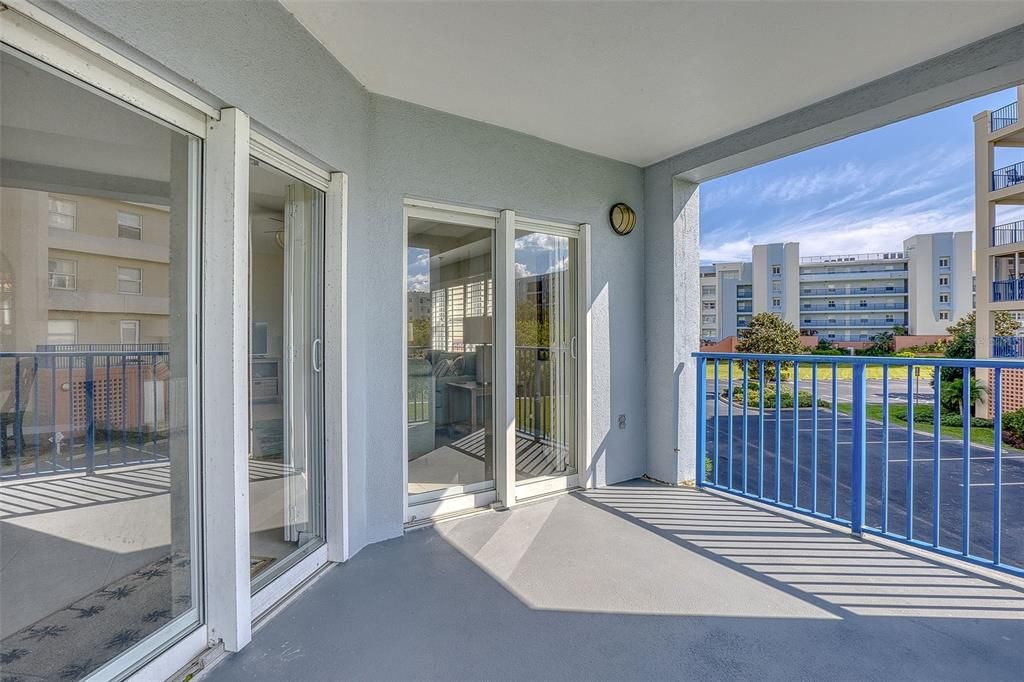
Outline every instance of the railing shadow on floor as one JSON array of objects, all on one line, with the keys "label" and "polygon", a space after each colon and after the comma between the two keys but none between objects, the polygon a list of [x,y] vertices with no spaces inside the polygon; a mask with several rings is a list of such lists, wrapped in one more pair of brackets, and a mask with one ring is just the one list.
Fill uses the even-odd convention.
[{"label": "railing shadow on floor", "polygon": [[576,493],[577,498],[649,531],[707,559],[809,603],[840,618],[854,616],[879,616],[1019,619],[1024,611],[1024,589],[1011,579],[998,580],[898,548],[850,536],[809,519],[770,510],[745,500],[728,498],[721,494],[682,488],[616,487]]}]

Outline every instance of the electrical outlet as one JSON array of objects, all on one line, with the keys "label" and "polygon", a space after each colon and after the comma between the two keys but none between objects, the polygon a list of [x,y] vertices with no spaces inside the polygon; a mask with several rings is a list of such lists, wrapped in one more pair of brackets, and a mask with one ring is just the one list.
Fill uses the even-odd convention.
[{"label": "electrical outlet", "polygon": [[618,417],[618,426],[620,430],[624,430],[626,427],[626,415],[621,413]]}]

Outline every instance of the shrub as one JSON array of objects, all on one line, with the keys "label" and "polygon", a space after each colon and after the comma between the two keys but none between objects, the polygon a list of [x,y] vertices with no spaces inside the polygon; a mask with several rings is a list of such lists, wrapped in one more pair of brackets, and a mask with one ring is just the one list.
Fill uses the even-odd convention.
[{"label": "shrub", "polygon": [[831,349],[815,349],[810,352],[811,355],[832,356],[839,356],[846,355],[846,353],[838,349],[833,348]]},{"label": "shrub", "polygon": [[1014,447],[1024,448],[1024,408],[1019,409],[1005,414],[1002,417],[1003,440]]}]

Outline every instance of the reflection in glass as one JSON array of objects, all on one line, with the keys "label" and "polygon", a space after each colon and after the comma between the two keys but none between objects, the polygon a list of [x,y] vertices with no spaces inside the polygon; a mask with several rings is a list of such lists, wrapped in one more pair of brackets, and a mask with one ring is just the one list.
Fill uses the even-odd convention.
[{"label": "reflection in glass", "polygon": [[515,243],[515,355],[516,479],[521,480],[553,475],[567,475],[576,472],[576,419],[577,251],[575,238],[517,229]]},{"label": "reflection in glass", "polygon": [[322,320],[321,288],[316,282],[322,271],[323,192],[254,159],[250,169],[250,494],[250,563],[254,592],[323,542],[323,455],[320,423],[322,386],[315,341],[319,339]]},{"label": "reflection in glass", "polygon": [[[0,52],[0,169],[0,552],[0,675],[5,679],[79,679],[124,654],[165,643],[198,623],[196,476],[191,372],[196,365],[190,304],[199,143],[13,55]],[[119,216],[132,215],[141,228],[126,241],[118,232]]]},{"label": "reflection in glass", "polygon": [[407,322],[408,326],[407,370],[408,376],[408,493],[414,495],[493,481],[493,290],[494,230],[410,217],[408,224]]}]

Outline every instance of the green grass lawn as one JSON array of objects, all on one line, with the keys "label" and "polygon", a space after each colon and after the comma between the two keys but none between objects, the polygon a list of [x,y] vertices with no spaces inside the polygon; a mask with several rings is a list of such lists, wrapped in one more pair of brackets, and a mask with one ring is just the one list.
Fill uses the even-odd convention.
[{"label": "green grass lawn", "polygon": [[[907,381],[909,367],[890,367],[888,374],[890,381]],[[830,381],[832,377],[832,365],[818,365],[817,378],[823,381]],[[841,365],[837,367],[839,380],[853,380],[853,369],[851,365]],[[866,379],[883,379],[883,368],[879,366],[868,366],[865,371]],[[801,365],[799,369],[799,380],[809,382],[812,378],[812,368],[808,365]],[[934,367],[920,367],[920,380],[930,382],[934,373]],[[720,361],[718,369],[719,379],[728,379],[728,362]],[[737,364],[733,362],[733,381],[742,381],[743,373],[741,369]],[[714,377],[714,364],[712,360],[707,367],[707,378],[712,381]],[[783,370],[782,377],[783,381],[792,381],[792,369]],[[757,381],[757,372],[753,371],[747,378],[751,381]]]},{"label": "green grass lawn", "polygon": [[[972,426],[970,430],[970,437],[973,444],[991,447],[994,445],[995,433],[993,428]],[[907,427],[907,421],[898,417],[897,412],[904,414],[902,405],[889,405],[890,426]],[[962,440],[963,436],[963,427],[940,425],[940,433],[945,437]],[[882,422],[884,414],[883,405],[869,404],[867,408],[867,419]],[[930,423],[915,422],[915,430],[930,435],[934,433],[934,425]],[[914,408],[915,414],[932,414],[932,405],[919,405]],[[852,403],[842,402],[838,406],[839,412],[846,414],[852,414]]]}]

